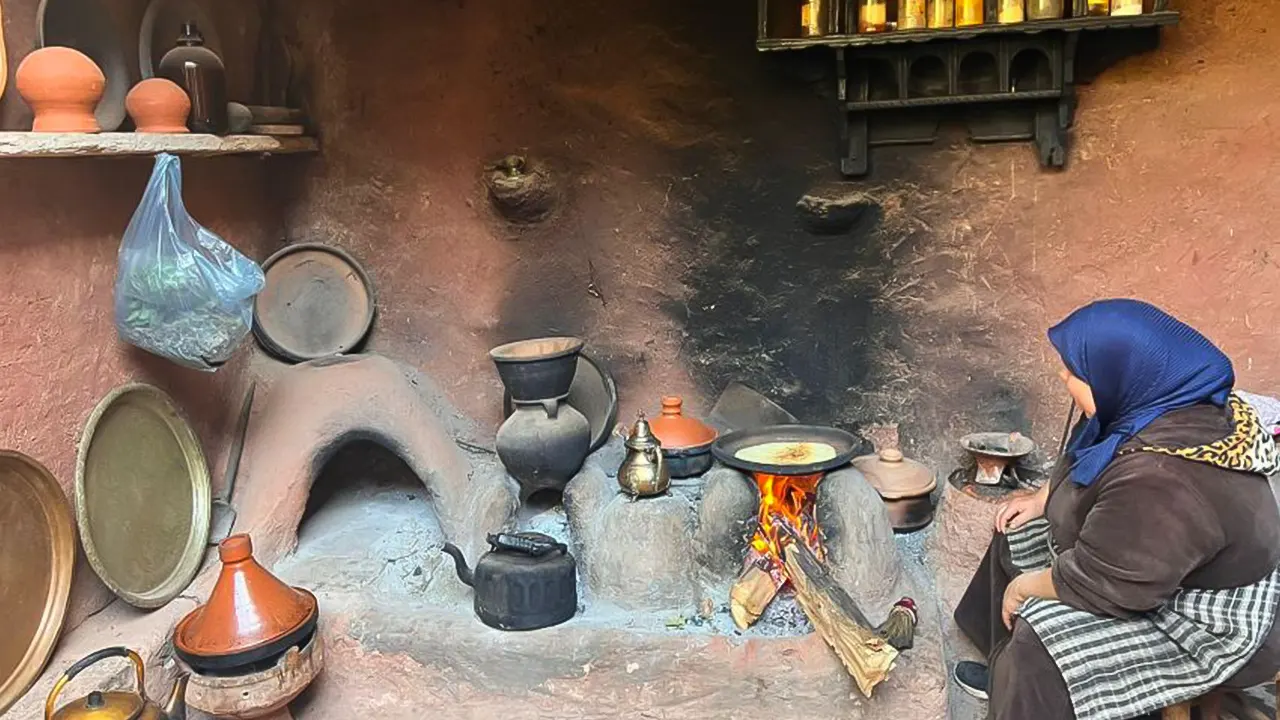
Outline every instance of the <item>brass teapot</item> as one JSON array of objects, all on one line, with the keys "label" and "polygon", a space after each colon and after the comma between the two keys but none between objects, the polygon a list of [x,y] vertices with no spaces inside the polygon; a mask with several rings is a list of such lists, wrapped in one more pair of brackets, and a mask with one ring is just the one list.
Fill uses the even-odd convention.
[{"label": "brass teapot", "polygon": [[662,452],[660,442],[652,432],[650,426],[641,411],[625,442],[627,453],[619,468],[617,479],[623,491],[637,497],[660,495],[668,491],[670,484],[670,477],[666,459]]},{"label": "brass teapot", "polygon": [[[179,676],[163,708],[146,697],[143,659],[135,652],[125,647],[110,647],[95,652],[74,663],[55,683],[46,701],[44,720],[186,720],[185,696],[188,677],[185,673]],[[127,657],[135,666],[136,691],[95,691],[56,710],[57,699],[64,687],[78,674],[94,664],[109,657]]]}]

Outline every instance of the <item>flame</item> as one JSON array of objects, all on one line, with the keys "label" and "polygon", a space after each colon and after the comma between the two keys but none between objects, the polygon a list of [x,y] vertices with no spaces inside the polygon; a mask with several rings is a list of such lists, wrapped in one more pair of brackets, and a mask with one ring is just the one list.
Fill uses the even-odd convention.
[{"label": "flame", "polygon": [[822,560],[825,556],[820,541],[820,535],[815,513],[816,487],[823,477],[822,473],[807,475],[777,475],[758,473],[754,475],[760,492],[758,527],[752,539],[748,562],[757,561],[766,563],[766,568],[776,576],[781,574],[783,544],[779,524],[784,523],[805,541],[806,545]]}]

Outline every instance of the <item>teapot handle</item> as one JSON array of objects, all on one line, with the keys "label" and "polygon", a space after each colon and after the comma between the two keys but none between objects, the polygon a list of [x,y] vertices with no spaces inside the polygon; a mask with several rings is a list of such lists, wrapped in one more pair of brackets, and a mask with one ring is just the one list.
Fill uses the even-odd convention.
[{"label": "teapot handle", "polygon": [[133,662],[135,669],[137,691],[140,696],[145,694],[144,664],[142,659],[137,653],[130,649],[122,646],[103,648],[79,660],[66,670],[53,686],[46,701],[45,712],[45,720],[50,720],[55,712],[57,698],[65,686],[77,675],[92,665],[102,660],[113,657],[124,657],[129,659]]}]

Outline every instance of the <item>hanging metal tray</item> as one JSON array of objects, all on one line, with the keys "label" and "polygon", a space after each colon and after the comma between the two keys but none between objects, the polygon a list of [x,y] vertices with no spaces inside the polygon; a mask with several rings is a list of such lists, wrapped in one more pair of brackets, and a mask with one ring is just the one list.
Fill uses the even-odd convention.
[{"label": "hanging metal tray", "polygon": [[365,270],[356,259],[341,249],[318,243],[298,243],[279,250],[262,263],[266,286],[254,299],[253,334],[265,351],[281,359],[296,363],[350,352],[362,343],[371,330],[376,310],[376,297],[373,284]]},{"label": "hanging metal tray", "polygon": [[18,452],[0,451],[0,607],[4,611],[5,629],[0,635],[0,715],[4,714],[36,681],[49,659],[62,628],[67,608],[75,559],[75,528],[65,493],[47,469],[31,458]]},{"label": "hanging metal tray", "polygon": [[128,603],[141,608],[159,608],[184,590],[199,570],[208,542],[211,511],[211,490],[208,466],[198,440],[167,394],[151,385],[131,384],[112,390],[95,409],[80,440],[75,487],[76,516],[83,547],[93,569],[109,588]]}]

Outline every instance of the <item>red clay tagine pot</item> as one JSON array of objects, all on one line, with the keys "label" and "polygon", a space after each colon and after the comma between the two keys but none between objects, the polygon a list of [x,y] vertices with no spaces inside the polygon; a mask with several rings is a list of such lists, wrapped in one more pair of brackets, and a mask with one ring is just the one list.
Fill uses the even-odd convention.
[{"label": "red clay tagine pot", "polygon": [[228,537],[219,544],[219,554],[223,567],[206,604],[197,608],[179,621],[174,632],[174,647],[179,657],[198,672],[238,670],[280,656],[290,649],[306,642],[315,631],[319,608],[315,597],[308,591],[288,586],[258,564],[253,557],[250,537],[245,533]]},{"label": "red clay tagine pot", "polygon": [[187,121],[191,106],[191,102],[185,90],[174,82],[163,78],[151,78],[142,81],[132,88],[126,98],[126,109],[135,122],[137,132],[146,133],[188,133]]},{"label": "red clay tagine pot", "polygon": [[661,443],[663,454],[666,458],[671,477],[682,478],[700,475],[710,469],[713,462],[711,447],[719,435],[717,431],[699,420],[683,415],[682,400],[679,396],[666,396],[661,399],[662,409],[661,414],[649,422],[651,430]]},{"label": "red clay tagine pot", "polygon": [[86,55],[72,48],[51,46],[36,50],[25,57],[17,69],[15,77],[18,91],[34,112],[33,132],[72,132],[95,133],[101,131],[95,116],[95,110],[105,91],[106,79],[100,68]]}]

